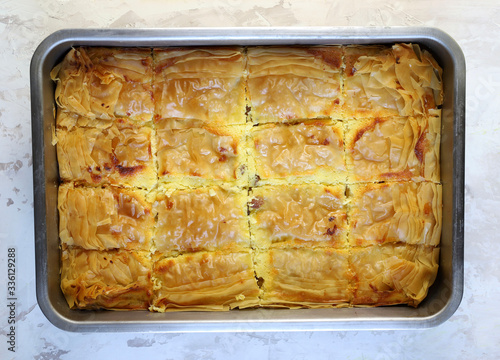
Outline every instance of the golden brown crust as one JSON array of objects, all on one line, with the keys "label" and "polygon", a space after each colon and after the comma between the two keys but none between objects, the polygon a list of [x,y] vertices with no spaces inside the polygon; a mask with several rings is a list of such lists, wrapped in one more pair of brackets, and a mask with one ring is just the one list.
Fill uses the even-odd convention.
[{"label": "golden brown crust", "polygon": [[441,233],[442,202],[441,185],[426,182],[420,183],[404,182],[402,183],[368,184],[364,185],[350,185],[351,195],[349,217],[349,242],[351,246],[360,246],[375,245],[390,242],[402,242],[410,244],[419,244],[435,246],[439,245]]},{"label": "golden brown crust", "polygon": [[152,62],[151,51],[146,49],[92,48],[81,47],[72,49],[66,56],[62,62],[52,70],[51,77],[57,84],[55,96],[59,108],[90,118],[111,119],[117,117],[128,117],[135,121],[144,122],[152,120],[153,111],[152,84]]},{"label": "golden brown crust", "polygon": [[218,187],[209,187],[190,190],[176,190],[171,193],[158,192],[153,209],[157,217],[155,240],[155,247],[158,252],[167,255],[188,252],[210,250],[231,249],[236,250],[249,247],[249,233],[246,215],[247,192],[239,189],[225,189]]},{"label": "golden brown crust", "polygon": [[155,84],[154,88],[155,106],[155,113],[158,118],[196,119],[212,125],[227,125],[242,124],[246,123],[245,108],[245,101],[244,58],[241,48],[228,47],[226,48],[185,48],[155,49],[153,53],[155,64]]},{"label": "golden brown crust", "polygon": [[418,245],[396,244],[386,244],[378,246],[373,246],[365,248],[353,248],[349,259],[355,280],[355,291],[352,303],[356,305],[372,305],[377,306],[384,305],[405,304],[416,306],[424,299],[437,274],[439,257],[439,248]]},{"label": "golden brown crust", "polygon": [[350,124],[350,128],[346,136],[346,158],[350,182],[369,182],[389,180],[394,181],[414,180],[419,181],[425,180],[439,182],[440,119],[433,117],[392,117],[388,118],[378,118],[360,121],[354,124]]},{"label": "golden brown crust", "polygon": [[336,250],[327,248],[315,249],[305,249],[292,248],[288,249],[272,249],[267,252],[257,254],[257,276],[263,279],[263,293],[261,297],[261,305],[268,306],[295,308],[300,307],[315,308],[347,305],[351,299],[352,293],[349,284],[351,278],[348,261],[348,252],[343,250]]},{"label": "golden brown crust", "polygon": [[250,228],[253,240],[260,249],[272,247],[330,247],[341,248],[346,246],[347,222],[347,215],[345,203],[344,185],[334,186],[310,185],[281,185],[279,186],[268,186],[253,188],[250,194],[249,204],[250,218]]},{"label": "golden brown crust", "polygon": [[146,188],[151,188],[156,181],[156,170],[153,159],[153,152],[151,140],[153,131],[148,127],[138,127],[123,119],[119,119],[109,127],[102,129],[90,127],[86,128],[76,127],[70,131],[63,129],[57,129],[56,135],[57,141],[57,151],[60,175],[62,180],[80,182],[93,186],[105,184],[125,185]]},{"label": "golden brown crust", "polygon": [[149,251],[154,221],[151,205],[145,198],[145,194],[139,190],[129,190],[111,187],[99,188],[75,187],[71,184],[64,184],[59,187],[58,206],[60,223],[59,232],[61,243],[70,246],[77,246],[90,250],[108,250],[122,248],[130,250],[138,250]]},{"label": "golden brown crust", "polygon": [[125,250],[111,251],[103,251],[85,250],[78,248],[70,248],[62,250],[61,275],[61,288],[71,308],[94,309],[147,310],[152,296],[151,265],[149,258],[149,252],[130,252]]},{"label": "golden brown crust", "polygon": [[202,310],[209,311],[258,306],[258,298],[260,291],[255,278],[251,256],[249,252],[235,252],[231,253],[218,251],[209,253],[201,252],[183,255],[173,258],[165,258],[154,263],[155,293],[152,309],[162,312],[176,310]]},{"label": "golden brown crust", "polygon": [[277,122],[286,122],[301,119],[312,119],[324,117],[334,117],[338,115],[341,107],[340,86],[340,68],[342,61],[342,49],[338,46],[316,46],[312,47],[252,47],[248,49],[248,92],[250,100],[252,121],[256,123]]},{"label": "golden brown crust", "polygon": [[394,116],[416,116],[421,115],[439,116],[439,110],[443,100],[441,79],[442,70],[427,51],[422,51],[417,44],[397,44],[391,47],[379,46],[347,46],[344,50],[345,67],[344,92],[345,99],[344,108],[344,114],[349,118],[360,118]]},{"label": "golden brown crust", "polygon": [[284,124],[271,124],[255,127],[250,135],[250,157],[255,163],[254,177],[264,180],[258,184],[275,183],[279,180],[285,180],[289,182],[302,182],[331,183],[345,182],[345,165],[343,135],[344,133],[342,124],[319,121],[311,121],[292,125]]}]

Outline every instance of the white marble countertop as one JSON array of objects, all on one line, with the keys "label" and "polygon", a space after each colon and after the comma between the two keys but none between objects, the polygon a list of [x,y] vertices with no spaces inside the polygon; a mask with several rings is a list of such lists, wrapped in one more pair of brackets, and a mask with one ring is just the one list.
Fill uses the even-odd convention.
[{"label": "white marble countertop", "polygon": [[[293,359],[314,358],[375,359],[468,358],[497,359],[500,353],[500,307],[496,302],[500,297],[500,243],[498,237],[500,233],[500,117],[500,44],[499,37],[500,3],[496,0],[449,0],[394,1],[336,1],[314,0],[303,1],[185,0],[156,1],[112,0],[108,1],[30,0],[0,0],[0,275],[0,359],[59,359],[114,358],[211,359],[226,358],[249,359]],[[37,305],[35,291],[31,135],[29,72],[30,59],[37,45],[52,32],[64,28],[135,28],[241,26],[349,26],[426,26],[437,27],[449,33],[461,46],[467,62],[466,205],[465,242],[465,291],[460,308],[447,322],[433,329],[414,331],[396,331],[257,333],[161,334],[147,333],[69,333],[58,329],[48,322]],[[7,339],[9,310],[5,294],[8,247],[17,247],[17,305],[16,354],[8,351]]]}]

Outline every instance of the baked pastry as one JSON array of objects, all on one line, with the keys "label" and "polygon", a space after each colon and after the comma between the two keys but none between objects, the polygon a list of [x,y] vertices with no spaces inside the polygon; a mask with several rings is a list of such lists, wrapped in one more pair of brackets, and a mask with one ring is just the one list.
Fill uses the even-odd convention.
[{"label": "baked pastry", "polygon": [[346,159],[349,175],[349,182],[372,182],[392,180],[397,181],[402,181],[406,180],[439,182],[440,178],[439,154],[440,144],[440,118],[432,117],[392,117],[388,118],[378,118],[350,123],[346,138]]},{"label": "baked pastry", "polygon": [[102,250],[123,249],[149,251],[155,222],[151,203],[147,201],[145,192],[138,189],[124,189],[113,187],[100,188],[82,187],[75,187],[71,183],[60,185],[58,196],[59,224],[59,234],[62,245],[75,246],[90,250]]},{"label": "baked pastry", "polygon": [[60,64],[51,71],[51,77],[57,84],[55,92],[55,97],[57,104],[60,109],[87,117],[111,120],[117,117],[127,117],[137,122],[142,123],[152,120],[154,105],[152,95],[152,58],[150,49],[131,49],[87,47],[79,47],[71,50]]},{"label": "baked pastry", "polygon": [[155,79],[154,89],[155,107],[155,117],[163,118],[195,119],[211,125],[227,125],[244,124],[246,120],[245,85],[245,61],[242,48],[231,47],[210,48],[179,48],[157,49],[153,50]]},{"label": "baked pastry", "polygon": [[341,84],[342,48],[338,46],[310,46],[306,47],[248,47],[248,95],[250,100],[251,118],[254,123],[281,122],[287,122],[308,119],[336,117],[340,114],[341,106]]},{"label": "baked pastry", "polygon": [[57,129],[56,134],[57,152],[60,178],[64,181],[73,181],[93,186],[104,184],[110,184],[132,186],[149,189],[155,185],[157,177],[157,173],[153,155],[154,151],[152,140],[152,129],[146,126],[138,127],[124,119],[117,119],[110,127],[102,129],[93,127],[76,127],[70,130],[62,128]]},{"label": "baked pastry", "polygon": [[348,118],[356,118],[399,116],[440,116],[440,109],[443,100],[442,87],[442,71],[438,64],[427,51],[421,50],[419,46],[414,44],[396,44],[391,47],[383,46],[348,46],[344,48],[344,59],[345,65],[343,85],[345,99],[343,113]]},{"label": "baked pastry", "polygon": [[345,306],[351,300],[352,292],[350,286],[351,276],[348,259],[348,252],[344,250],[336,250],[329,248],[306,249],[302,248],[285,248],[281,249],[271,249],[266,252],[257,252],[256,273],[262,284],[261,306],[297,308],[301,307],[312,308],[338,306]]},{"label": "baked pastry", "polygon": [[155,233],[155,250],[165,255],[172,255],[187,252],[193,252],[207,250],[211,251],[225,249],[239,250],[250,246],[248,223],[246,216],[247,210],[247,192],[235,188],[229,189],[213,186],[215,187],[180,190],[168,189],[157,193],[153,209],[157,219]]},{"label": "baked pastry", "polygon": [[416,306],[424,299],[430,286],[434,281],[438,271],[439,248],[420,245],[396,244],[384,244],[384,245],[361,248],[353,248],[349,259],[355,280],[354,284],[355,288],[352,305],[384,305],[405,304]]},{"label": "baked pastry", "polygon": [[254,243],[261,249],[266,249],[270,247],[330,247],[341,248],[347,246],[347,216],[345,190],[344,185],[330,186],[307,184],[309,185],[283,185],[256,187],[252,189],[249,200],[250,228]]},{"label": "baked pastry", "polygon": [[442,203],[442,192],[441,185],[428,182],[419,183],[407,182],[393,183],[349,185],[349,189],[351,193],[350,199],[349,224],[349,242],[351,247],[381,244],[391,242],[396,242],[434,246],[439,246],[441,233]]},{"label": "baked pastry", "polygon": [[158,174],[160,183],[183,183],[191,186],[210,185],[210,183],[233,182],[243,186],[247,184],[248,173],[246,147],[246,126],[232,126],[211,128],[203,125],[181,129],[177,129],[175,119],[164,119],[156,122]]},{"label": "baked pastry", "polygon": [[149,308],[152,295],[151,270],[151,262],[149,256],[149,252],[139,251],[116,250],[104,251],[86,250],[79,248],[63,248],[61,258],[61,287],[70,308],[95,309],[145,310]]},{"label": "baked pastry", "polygon": [[71,308],[166,311],[217,311],[252,307],[321,308],[406,304],[416,307],[425,297],[437,274],[442,220],[442,191],[440,180],[442,70],[429,53],[413,43],[388,46],[276,46],[159,48],[155,49],[73,48],[53,71],[57,109],[54,134],[61,182],[58,197],[61,250],[61,288]]},{"label": "baked pastry", "polygon": [[249,163],[254,167],[252,181],[258,181],[259,186],[270,183],[277,183],[283,180],[287,183],[293,183],[312,182],[330,184],[334,183],[345,182],[346,174],[343,137],[344,133],[343,125],[339,122],[334,123],[318,121],[290,125],[270,124],[254,127],[250,133],[250,142]]},{"label": "baked pastry", "polygon": [[181,255],[173,258],[162,258],[154,263],[155,285],[155,293],[152,305],[152,309],[156,311],[189,310],[202,310],[211,311],[253,307],[258,305],[260,291],[255,278],[252,260],[250,252],[199,252],[192,254]]}]

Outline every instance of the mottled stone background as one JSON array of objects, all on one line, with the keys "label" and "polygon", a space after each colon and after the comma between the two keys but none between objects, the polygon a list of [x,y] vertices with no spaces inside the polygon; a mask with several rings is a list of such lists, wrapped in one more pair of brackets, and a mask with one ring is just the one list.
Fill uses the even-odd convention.
[{"label": "mottled stone background", "polygon": [[[7,248],[16,245],[18,258],[17,359],[113,359],[118,358],[207,359],[225,358],[246,359],[409,359],[497,359],[500,355],[500,260],[500,226],[498,220],[500,213],[500,60],[499,0],[341,1],[286,1],[202,0],[136,1],[0,0],[0,274],[5,274]],[[30,59],[37,45],[52,32],[64,28],[135,28],[241,26],[427,26],[438,27],[450,34],[461,46],[467,60],[467,130],[465,288],[462,304],[454,316],[444,324],[434,329],[417,331],[311,332],[279,333],[153,334],[142,333],[88,334],[68,333],[57,329],[46,320],[36,304],[33,234],[33,209],[29,69]],[[6,306],[5,275],[0,275],[0,359],[17,358],[7,350],[6,338],[8,310]]]}]

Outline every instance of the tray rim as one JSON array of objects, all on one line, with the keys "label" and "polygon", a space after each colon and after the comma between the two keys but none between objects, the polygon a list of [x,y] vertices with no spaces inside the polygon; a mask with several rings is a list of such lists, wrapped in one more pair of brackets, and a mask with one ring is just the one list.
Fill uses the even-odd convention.
[{"label": "tray rim", "polygon": [[[447,34],[440,29],[425,27],[399,27],[245,27],[136,29],[64,29],[55,32],[43,40],[33,54],[30,70],[34,191],[34,213],[36,268],[36,295],[40,308],[49,321],[58,328],[70,331],[142,331],[165,332],[251,331],[355,330],[402,329],[417,329],[438,326],[452,316],[459,307],[463,294],[464,270],[464,219],[465,135],[465,58],[458,44]],[[263,316],[259,319],[240,319],[229,322],[216,320],[125,321],[113,322],[90,320],[80,322],[67,318],[60,314],[50,301],[48,296],[47,245],[46,229],[47,221],[44,146],[43,105],[41,96],[43,76],[42,67],[46,56],[62,48],[68,49],[72,46],[98,44],[102,46],[168,46],[186,46],[186,42],[193,46],[208,45],[258,45],[264,43],[268,45],[285,44],[324,44],[328,43],[345,44],[380,44],[406,41],[417,42],[429,47],[438,46],[451,57],[456,75],[453,80],[454,90],[453,156],[454,164],[453,178],[452,273],[451,296],[443,308],[432,316],[410,319],[403,317],[372,319],[367,317],[306,320],[296,320],[284,318],[279,321],[267,320]],[[267,311],[265,308],[251,311]]]}]

